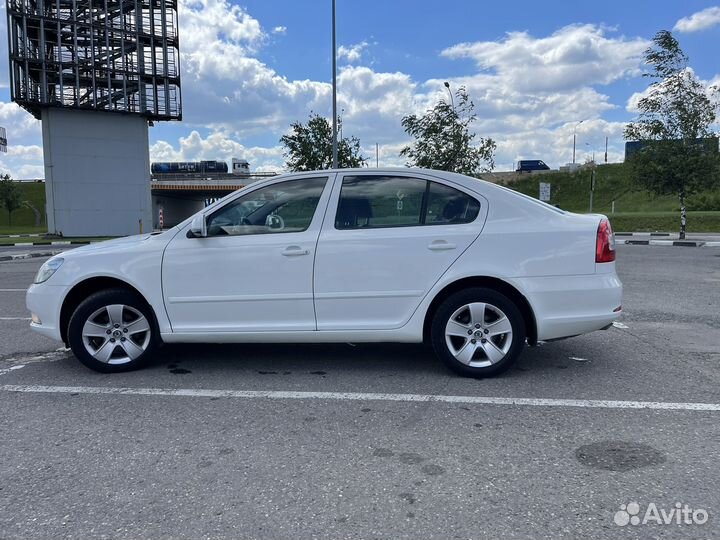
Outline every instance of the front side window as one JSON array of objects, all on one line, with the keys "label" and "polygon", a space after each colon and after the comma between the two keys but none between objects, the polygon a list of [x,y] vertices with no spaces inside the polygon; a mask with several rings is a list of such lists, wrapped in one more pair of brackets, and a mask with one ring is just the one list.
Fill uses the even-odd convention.
[{"label": "front side window", "polygon": [[208,236],[213,236],[300,232],[308,229],[328,178],[308,178],[286,181],[255,190],[246,195],[242,196],[211,214],[207,220]]},{"label": "front side window", "polygon": [[475,220],[479,214],[480,204],[476,199],[458,190],[439,183],[412,178],[385,176],[347,176],[343,180],[335,223],[336,229],[381,228],[426,225],[440,225],[469,223]]}]

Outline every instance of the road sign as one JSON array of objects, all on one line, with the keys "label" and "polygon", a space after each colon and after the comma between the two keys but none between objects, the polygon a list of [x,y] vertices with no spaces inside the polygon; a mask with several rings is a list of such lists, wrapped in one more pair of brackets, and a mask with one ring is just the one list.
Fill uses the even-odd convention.
[{"label": "road sign", "polygon": [[542,201],[549,202],[551,195],[551,184],[547,183],[539,182],[539,199]]}]

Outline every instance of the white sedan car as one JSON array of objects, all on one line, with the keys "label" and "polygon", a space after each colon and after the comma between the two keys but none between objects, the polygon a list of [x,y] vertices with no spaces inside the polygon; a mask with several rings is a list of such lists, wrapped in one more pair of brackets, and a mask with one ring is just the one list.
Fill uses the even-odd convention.
[{"label": "white sedan car", "polygon": [[477,377],[495,375],[507,369],[518,357],[525,345],[573,336],[609,327],[621,314],[622,286],[615,272],[614,238],[607,217],[569,213],[497,185],[453,173],[415,169],[365,169],[325,170],[283,175],[250,185],[217,202],[169,231],[113,240],[76,249],[51,258],[42,266],[26,296],[34,330],[69,345],[82,364],[101,372],[117,372],[141,367],[161,343],[212,342],[308,343],[313,342],[430,342],[439,358],[459,374]]}]

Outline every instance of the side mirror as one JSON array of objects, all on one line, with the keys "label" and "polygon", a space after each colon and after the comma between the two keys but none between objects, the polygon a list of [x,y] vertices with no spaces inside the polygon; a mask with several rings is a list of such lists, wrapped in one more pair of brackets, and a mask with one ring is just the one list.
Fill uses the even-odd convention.
[{"label": "side mirror", "polygon": [[266,221],[265,225],[271,229],[282,229],[284,226],[284,224],[281,217],[276,215],[271,215],[266,216]]},{"label": "side mirror", "polygon": [[198,214],[192,219],[190,227],[189,232],[192,237],[206,237],[207,235],[206,224],[204,215]]}]

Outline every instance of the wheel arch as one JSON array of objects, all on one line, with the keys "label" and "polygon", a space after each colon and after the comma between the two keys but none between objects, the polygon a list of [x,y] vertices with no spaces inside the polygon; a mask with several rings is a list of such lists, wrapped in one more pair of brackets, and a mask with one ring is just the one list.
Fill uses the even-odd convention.
[{"label": "wheel arch", "polygon": [[503,294],[515,303],[522,314],[525,323],[528,343],[534,346],[537,342],[537,324],[534,312],[527,298],[516,288],[507,282],[497,278],[485,276],[475,276],[459,279],[448,284],[435,295],[428,308],[425,315],[423,329],[423,341],[429,343],[431,325],[435,313],[442,302],[451,295],[461,290],[473,287],[483,287],[492,289]]},{"label": "wheel arch", "polygon": [[152,306],[138,289],[125,281],[114,277],[104,276],[95,276],[83,280],[74,285],[67,294],[63,300],[62,306],[60,311],[59,328],[63,342],[68,345],[68,328],[72,315],[81,302],[91,295],[98,292],[109,289],[123,289],[131,292],[137,295],[142,301],[148,309],[151,315],[154,334],[159,341],[160,334],[157,316]]}]

